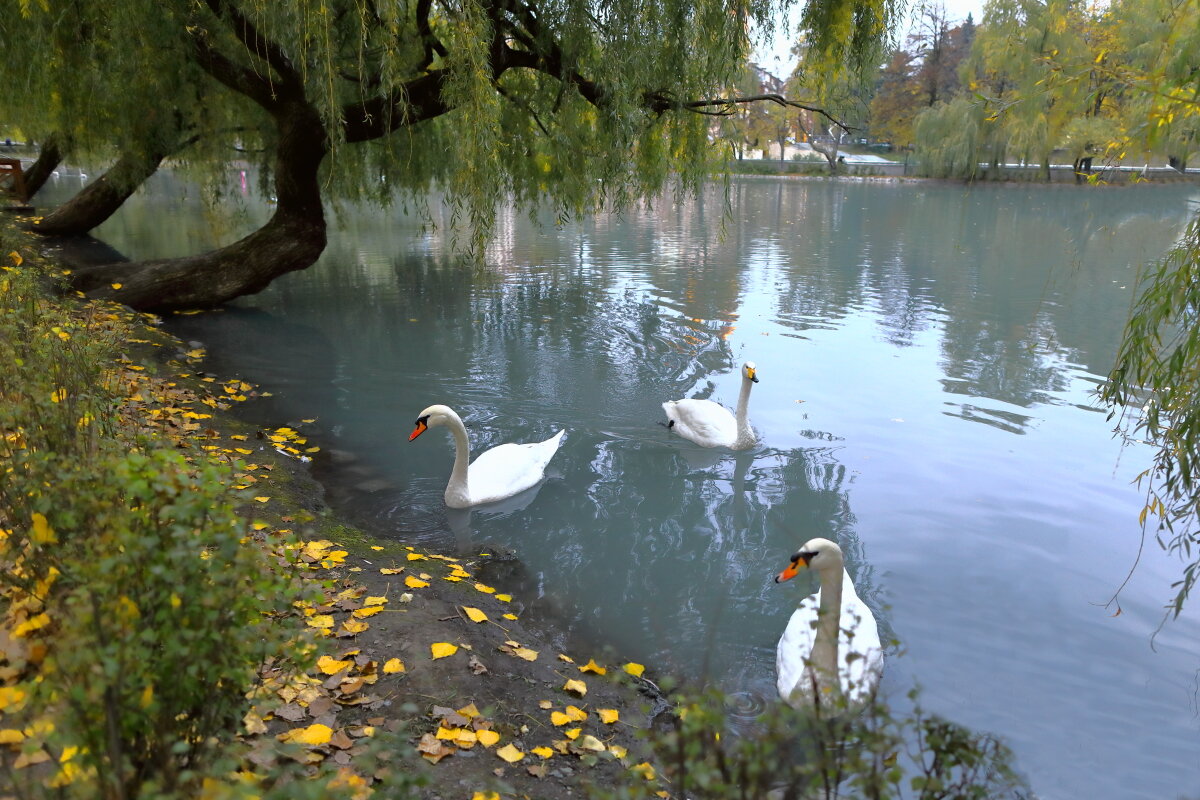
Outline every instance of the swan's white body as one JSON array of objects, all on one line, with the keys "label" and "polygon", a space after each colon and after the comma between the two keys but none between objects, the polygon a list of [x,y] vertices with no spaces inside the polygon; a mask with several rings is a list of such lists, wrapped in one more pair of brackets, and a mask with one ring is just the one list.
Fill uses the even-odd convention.
[{"label": "swan's white body", "polygon": [[735,414],[712,400],[702,399],[684,399],[666,402],[661,405],[669,420],[668,427],[680,435],[702,446],[709,447],[725,446],[734,449],[745,449],[755,444],[755,437],[747,418],[747,409],[752,384],[758,382],[754,362],[746,362],[742,368],[743,379]]},{"label": "swan's white body", "polygon": [[829,540],[819,538],[808,541],[793,558],[791,566],[776,578],[777,582],[790,579],[802,565],[817,570],[821,585],[818,593],[803,599],[791,618],[777,646],[777,687],[782,700],[798,710],[812,709],[819,703],[831,713],[856,710],[866,703],[877,687],[883,669],[883,652],[874,615],[856,594],[850,575],[846,573],[840,547]]},{"label": "swan's white body", "polygon": [[560,430],[546,441],[524,444],[505,443],[487,450],[470,463],[470,449],[465,426],[458,414],[445,405],[434,405],[422,410],[410,439],[414,439],[430,427],[445,426],[449,428],[455,443],[456,456],[444,496],[447,507],[462,508],[498,501],[515,495],[537,484],[544,476],[545,467],[559,448],[564,431]]}]

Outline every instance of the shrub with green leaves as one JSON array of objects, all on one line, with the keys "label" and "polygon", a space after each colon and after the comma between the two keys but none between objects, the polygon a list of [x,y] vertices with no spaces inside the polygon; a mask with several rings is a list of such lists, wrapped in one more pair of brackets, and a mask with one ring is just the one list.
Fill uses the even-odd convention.
[{"label": "shrub with green leaves", "polygon": [[0,657],[5,695],[3,726],[12,740],[23,736],[23,758],[44,768],[9,774],[25,793],[114,798],[194,796],[202,783],[211,786],[216,769],[233,771],[227,748],[237,731],[256,672],[266,658],[288,659],[287,632],[262,612],[288,604],[292,589],[261,548],[247,542],[246,523],[235,514],[230,468],[206,462],[191,463],[169,443],[138,438],[136,445],[121,437],[113,375],[118,344],[129,337],[129,323],[112,307],[56,301],[45,288],[45,275],[11,257],[13,266],[0,274],[0,563],[0,606],[6,630]]},{"label": "shrub with green leaves", "polygon": [[[847,714],[832,706],[802,712],[776,702],[754,720],[750,731],[731,732],[723,694],[712,688],[704,693],[676,696],[676,713],[665,728],[649,734],[658,770],[674,796],[733,800],[867,798],[872,800],[1021,797],[1024,786],[1011,767],[1011,752],[991,735],[977,733],[916,707],[910,715],[894,715],[882,698],[873,698],[859,713]],[[608,800],[654,797],[664,787],[653,781],[635,782],[595,794]]]}]

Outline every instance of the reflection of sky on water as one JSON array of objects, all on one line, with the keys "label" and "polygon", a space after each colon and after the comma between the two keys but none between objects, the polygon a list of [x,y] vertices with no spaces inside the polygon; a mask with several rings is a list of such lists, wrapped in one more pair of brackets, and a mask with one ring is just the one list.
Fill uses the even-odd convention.
[{"label": "reflection of sky on water", "polygon": [[[446,228],[428,234],[408,220],[367,213],[345,216],[318,268],[286,277],[236,311],[173,322],[184,335],[210,344],[213,370],[241,373],[278,393],[276,414],[320,417],[325,446],[341,452],[331,492],[387,530],[408,531],[432,547],[471,542],[510,549],[522,560],[511,579],[527,581],[522,596],[569,620],[578,637],[615,645],[622,655],[769,699],[773,690],[773,648],[800,591],[768,582],[797,544],[817,535],[840,539],[861,592],[906,651],[888,662],[885,687],[923,684],[925,705],[958,721],[1005,736],[1041,797],[1168,797],[1200,788],[1194,670],[1200,659],[1195,613],[1165,628],[1153,653],[1148,642],[1179,566],[1150,551],[1125,592],[1119,618],[1101,608],[1136,555],[1138,492],[1128,484],[1146,455],[1120,452],[1089,393],[1112,360],[1137,265],[1174,241],[1194,194],[1186,186],[1111,190],[746,180],[731,187],[736,217],[722,228],[720,194],[540,230],[508,213],[489,252],[493,275],[464,272],[445,248]],[[485,509],[451,520],[440,503],[453,449],[437,437],[404,442],[415,411],[440,400],[464,414],[474,447],[542,438],[561,426],[569,432],[546,483],[508,510]],[[736,366],[748,357],[761,368],[749,410],[761,444],[744,453],[702,450],[658,427],[662,400],[702,394],[732,406],[739,386]],[[104,231],[117,247],[142,256],[181,245],[134,212]]]}]

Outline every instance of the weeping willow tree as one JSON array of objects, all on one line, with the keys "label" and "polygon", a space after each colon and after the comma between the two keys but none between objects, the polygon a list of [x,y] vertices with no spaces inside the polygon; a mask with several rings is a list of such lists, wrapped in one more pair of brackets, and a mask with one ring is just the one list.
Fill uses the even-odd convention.
[{"label": "weeping willow tree", "polygon": [[[234,148],[269,171],[278,207],[268,223],[248,237],[217,250],[180,259],[107,265],[78,271],[75,288],[145,309],[206,306],[261,289],[281,273],[310,266],[325,246],[324,200],[424,193],[434,182],[445,190],[476,245],[487,237],[496,203],[511,200],[525,207],[549,206],[562,215],[580,214],[609,203],[620,206],[661,191],[670,180],[684,190],[694,189],[710,164],[709,120],[748,100],[720,92],[733,81],[749,49],[751,30],[769,33],[792,0],[403,0],[386,4],[368,0],[27,0],[0,20],[6,51],[0,74],[30,100],[19,121],[26,130],[71,131],[74,142],[110,145],[134,158],[126,185],[165,155],[183,152],[191,162],[221,163]],[[897,0],[805,0],[800,29],[830,61],[861,57],[885,34]]]},{"label": "weeping willow tree", "polygon": [[960,97],[948,103],[942,103],[922,111],[914,120],[914,134],[918,174],[929,177],[958,179],[970,181],[980,177],[980,161],[985,133],[981,128],[985,123],[980,105]]},{"label": "weeping willow tree", "polygon": [[[1177,616],[1200,579],[1200,216],[1196,217],[1170,254],[1145,272],[1137,288],[1137,298],[1122,338],[1116,364],[1099,393],[1126,435],[1156,447],[1152,462],[1138,477],[1147,499],[1141,514],[1142,524],[1156,535],[1158,544],[1181,559],[1184,573],[1173,586],[1176,593],[1167,608]],[[1200,115],[1200,0],[1126,0],[1111,9],[1125,22],[1121,29],[1126,56],[1121,62],[1106,66],[1128,96],[1130,145],[1171,150],[1185,158],[1198,144],[1183,133],[1197,129]]]}]

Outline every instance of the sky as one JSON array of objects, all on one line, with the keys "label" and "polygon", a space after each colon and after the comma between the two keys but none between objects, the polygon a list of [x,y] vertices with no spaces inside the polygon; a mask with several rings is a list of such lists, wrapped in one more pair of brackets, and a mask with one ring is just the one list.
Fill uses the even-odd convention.
[{"label": "sky", "polygon": [[[778,77],[786,79],[794,66],[795,60],[790,54],[791,37],[779,35],[774,41],[763,44],[756,51],[759,65]],[[981,20],[984,0],[937,0],[945,8],[948,21],[952,24],[962,21],[969,13],[973,14],[976,24]],[[921,7],[923,0],[910,0],[909,4],[911,8],[903,25],[905,29],[910,28],[915,11]],[[797,11],[797,6],[793,5],[793,11]]]}]

